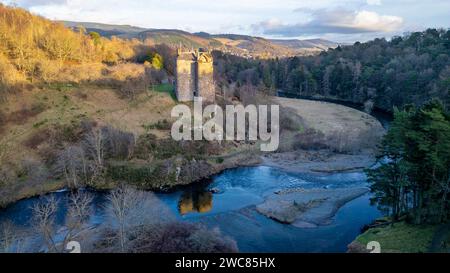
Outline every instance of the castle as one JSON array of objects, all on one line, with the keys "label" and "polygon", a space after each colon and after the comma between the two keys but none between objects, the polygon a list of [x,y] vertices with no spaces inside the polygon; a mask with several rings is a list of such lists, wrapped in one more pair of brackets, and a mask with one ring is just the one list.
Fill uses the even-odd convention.
[{"label": "castle", "polygon": [[215,101],[215,86],[213,78],[213,60],[211,52],[203,49],[185,51],[178,49],[176,61],[176,86],[175,91],[178,101],[182,102],[189,101],[193,101],[194,97],[202,97],[203,101],[211,103]]}]

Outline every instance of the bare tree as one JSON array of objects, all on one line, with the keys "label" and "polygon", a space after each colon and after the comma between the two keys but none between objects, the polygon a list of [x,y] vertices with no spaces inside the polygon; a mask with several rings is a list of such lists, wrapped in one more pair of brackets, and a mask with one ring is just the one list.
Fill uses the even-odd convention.
[{"label": "bare tree", "polygon": [[369,114],[371,113],[374,107],[374,101],[371,99],[367,100],[364,104],[364,112],[368,113]]},{"label": "bare tree", "polygon": [[55,219],[59,203],[57,199],[53,196],[46,197],[40,202],[33,207],[33,222],[36,229],[42,236],[49,252],[64,252],[66,244],[73,240],[79,241],[81,238],[81,233],[89,218],[91,211],[91,206],[93,198],[90,194],[80,191],[70,194],[68,201],[68,208],[66,216],[64,229],[61,230],[59,234],[62,239],[56,240],[56,235],[57,235]]},{"label": "bare tree", "polygon": [[56,173],[64,177],[68,185],[75,188],[80,187],[81,181],[88,182],[88,163],[83,149],[79,146],[69,146],[59,154],[55,165]]},{"label": "bare tree", "polygon": [[13,245],[16,240],[16,238],[13,224],[12,223],[8,221],[9,222],[5,222],[0,225],[0,252],[3,253],[7,253],[12,252]]},{"label": "bare tree", "polygon": [[169,217],[169,213],[164,213],[164,208],[159,204],[159,200],[153,193],[140,191],[128,186],[122,185],[110,193],[108,197],[109,203],[107,209],[107,213],[113,226],[117,226],[116,240],[118,241],[120,252],[127,252],[127,244],[130,237],[137,228],[143,225],[160,222],[164,216]]},{"label": "bare tree", "polygon": [[35,204],[32,209],[33,211],[33,224],[36,229],[42,236],[47,247],[49,252],[57,252],[56,244],[54,240],[55,228],[55,218],[58,208],[58,200],[52,195],[49,196],[42,199],[44,200]]},{"label": "bare tree", "polygon": [[66,217],[65,225],[66,229],[64,237],[61,245],[64,249],[68,242],[75,240],[80,241],[82,236],[81,232],[87,223],[91,214],[91,212],[93,197],[91,194],[80,191],[75,192],[77,193],[72,193],[69,198],[68,202],[69,208]]},{"label": "bare tree", "polygon": [[93,173],[93,178],[97,177],[101,173],[102,173],[104,168],[105,148],[105,139],[104,132],[99,128],[93,128],[90,133],[88,133],[84,141],[84,145],[86,153],[87,153],[88,157],[94,161],[95,165],[92,171]]},{"label": "bare tree", "polygon": [[127,159],[132,156],[135,143],[135,138],[133,134],[119,130],[110,126],[108,126],[103,128],[104,133],[105,137],[106,148],[106,152],[109,157],[119,158],[123,159]]},{"label": "bare tree", "polygon": [[22,169],[25,173],[27,176],[27,180],[32,183],[40,183],[44,181],[48,178],[48,170],[45,165],[41,162],[32,158],[26,158],[21,162],[22,168]]},{"label": "bare tree", "polygon": [[27,241],[27,236],[25,231],[23,228],[19,227],[12,222],[8,220],[0,224],[0,253],[18,253],[23,252]]}]

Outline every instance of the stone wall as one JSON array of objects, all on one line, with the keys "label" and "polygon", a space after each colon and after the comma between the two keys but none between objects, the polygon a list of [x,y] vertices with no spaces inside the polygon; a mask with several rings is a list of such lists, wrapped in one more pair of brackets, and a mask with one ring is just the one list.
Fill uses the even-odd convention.
[{"label": "stone wall", "polygon": [[195,63],[193,60],[189,60],[177,59],[176,64],[176,91],[175,89],[177,99],[181,102],[188,101],[192,101],[194,96],[195,84],[195,75],[196,71],[195,67]]},{"label": "stone wall", "polygon": [[212,56],[208,53],[199,53],[197,64],[197,84],[198,96],[201,96],[205,102],[215,102],[215,86],[213,76],[213,65]]},{"label": "stone wall", "polygon": [[213,60],[210,52],[198,51],[191,51],[183,52],[179,49],[176,64],[176,86],[175,91],[178,101],[182,102],[189,101],[193,101],[195,95],[202,97],[205,102],[215,102],[215,85],[213,77]]}]

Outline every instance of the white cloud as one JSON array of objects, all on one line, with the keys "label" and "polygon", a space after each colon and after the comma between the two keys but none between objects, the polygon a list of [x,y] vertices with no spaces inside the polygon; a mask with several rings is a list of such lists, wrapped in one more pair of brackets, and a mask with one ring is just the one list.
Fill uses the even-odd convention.
[{"label": "white cloud", "polygon": [[374,12],[366,11],[361,11],[357,13],[356,12],[355,16],[348,26],[351,27],[363,30],[378,32],[389,32],[394,31],[400,28],[403,23],[403,18],[396,16],[380,15]]},{"label": "white cloud", "polygon": [[301,9],[296,11],[309,14],[312,19],[304,23],[284,24],[278,20],[274,19],[254,25],[254,30],[270,35],[276,35],[288,37],[293,37],[311,34],[324,34],[328,33],[341,34],[351,34],[371,32],[391,32],[399,29],[403,23],[403,18],[396,16],[380,15],[375,12],[362,10],[363,11],[352,11],[340,8],[330,9],[309,10]]}]

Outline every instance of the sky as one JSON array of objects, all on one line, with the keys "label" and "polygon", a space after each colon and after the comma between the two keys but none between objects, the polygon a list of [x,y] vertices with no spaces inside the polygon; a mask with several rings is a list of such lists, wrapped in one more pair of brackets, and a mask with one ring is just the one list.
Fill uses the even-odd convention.
[{"label": "sky", "polygon": [[283,39],[298,39],[321,38],[339,42],[351,43],[357,41],[365,41],[378,37],[389,38],[406,32],[423,30],[429,27],[450,28],[450,0],[282,0],[196,0],[190,1],[180,0],[0,0],[4,4],[13,4],[50,19],[117,24],[124,24],[148,28],[179,29],[191,32],[228,33],[242,34]]}]

